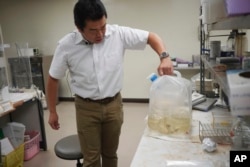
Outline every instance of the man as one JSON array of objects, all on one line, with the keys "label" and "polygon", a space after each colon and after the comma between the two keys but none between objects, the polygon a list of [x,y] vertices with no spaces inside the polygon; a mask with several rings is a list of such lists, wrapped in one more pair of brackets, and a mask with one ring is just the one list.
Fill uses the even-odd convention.
[{"label": "man", "polygon": [[80,0],[75,4],[74,11],[74,18],[75,24],[78,30],[68,34],[60,40],[55,52],[49,73],[50,74],[47,87],[47,96],[49,104],[49,112],[50,110],[49,122],[50,126],[55,130],[59,129],[59,120],[56,108],[56,98],[58,87],[58,80],[64,76],[67,69],[69,70],[71,78],[71,88],[75,95],[76,120],[78,136],[79,136],[81,147],[84,157],[84,167],[117,167],[118,160],[117,153],[121,128],[123,121],[123,115],[122,100],[120,92],[122,88],[123,70],[123,57],[126,49],[144,49],[148,43],[159,56],[160,63],[158,70],[159,75],[168,75],[172,74],[173,68],[171,60],[161,39],[154,33],[122,26],[107,24],[107,15],[106,10],[103,4],[100,0]]}]

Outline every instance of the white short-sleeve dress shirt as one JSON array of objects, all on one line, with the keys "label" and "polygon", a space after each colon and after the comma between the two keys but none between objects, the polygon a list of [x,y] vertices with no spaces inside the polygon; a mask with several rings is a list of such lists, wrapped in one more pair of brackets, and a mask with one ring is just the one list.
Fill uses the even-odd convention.
[{"label": "white short-sleeve dress shirt", "polygon": [[146,47],[149,33],[148,31],[115,25],[106,25],[106,31],[105,36],[102,42],[97,44],[86,45],[82,36],[77,30],[64,36],[59,42],[54,54],[49,73],[53,78],[59,79],[63,78],[67,69],[69,70],[71,79],[70,84],[72,92],[84,98],[101,99],[113,96],[122,89],[123,75],[123,58],[126,49],[142,50]]}]

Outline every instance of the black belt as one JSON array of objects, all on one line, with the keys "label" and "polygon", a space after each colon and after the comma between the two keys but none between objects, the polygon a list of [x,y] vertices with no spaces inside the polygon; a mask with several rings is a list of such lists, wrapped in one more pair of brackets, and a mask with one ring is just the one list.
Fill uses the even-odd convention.
[{"label": "black belt", "polygon": [[75,95],[84,101],[89,102],[91,102],[103,104],[107,104],[115,100],[118,95],[121,93],[119,91],[117,94],[112,97],[108,97],[103,99],[96,99],[96,100],[88,98],[84,98],[78,95]]}]

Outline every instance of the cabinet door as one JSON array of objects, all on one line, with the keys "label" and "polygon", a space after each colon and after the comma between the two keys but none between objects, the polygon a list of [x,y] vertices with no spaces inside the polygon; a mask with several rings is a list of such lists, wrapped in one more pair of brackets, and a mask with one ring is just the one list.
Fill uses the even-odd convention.
[{"label": "cabinet door", "polygon": [[8,87],[8,84],[9,80],[8,82],[7,68],[6,59],[4,51],[4,47],[5,47],[4,45],[2,33],[1,28],[1,24],[0,27],[0,102],[3,101],[8,100],[8,96],[7,98],[6,95],[3,90]]},{"label": "cabinet door", "polygon": [[32,79],[30,63],[29,57],[22,57],[18,58],[14,57],[16,58],[8,58],[8,62],[10,66],[11,83],[12,85],[10,86],[17,88],[24,88],[28,89],[31,87],[32,83]]},{"label": "cabinet door", "polygon": [[32,79],[34,85],[38,88],[45,93],[44,79],[43,76],[43,65],[42,67],[43,61],[43,57],[37,56],[35,56],[30,58],[31,67]]}]

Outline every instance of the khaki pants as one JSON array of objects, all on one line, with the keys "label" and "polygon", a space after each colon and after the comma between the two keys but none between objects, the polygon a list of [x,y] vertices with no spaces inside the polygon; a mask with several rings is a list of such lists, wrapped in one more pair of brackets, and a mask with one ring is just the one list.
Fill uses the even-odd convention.
[{"label": "khaki pants", "polygon": [[109,103],[104,104],[93,102],[86,101],[79,97],[75,97],[76,117],[77,125],[77,129],[82,150],[84,158],[83,167],[117,167],[118,162],[117,151],[119,143],[119,138],[123,121],[123,108],[122,101],[120,93],[114,100]]}]

